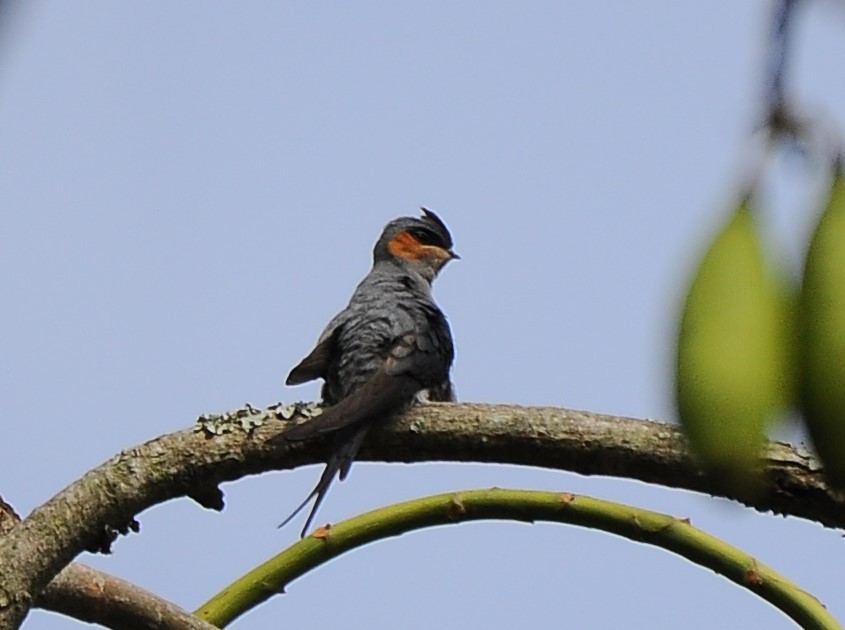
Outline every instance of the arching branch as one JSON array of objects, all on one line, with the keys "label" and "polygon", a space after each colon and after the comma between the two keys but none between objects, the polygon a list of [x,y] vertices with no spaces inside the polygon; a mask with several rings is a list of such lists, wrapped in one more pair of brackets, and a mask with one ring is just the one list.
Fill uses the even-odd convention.
[{"label": "arching branch", "polygon": [[[249,407],[212,418],[204,418],[195,428],[163,436],[119,454],[81,478],[32,513],[0,542],[0,627],[16,628],[31,607],[33,597],[82,550],[106,546],[105,533],[125,530],[136,514],[156,503],[180,496],[190,496],[207,507],[223,508],[217,484],[252,474],[324,461],[326,443],[301,443],[271,447],[267,441],[283,428],[279,406],[260,411]],[[594,475],[618,476],[737,499],[700,472],[690,458],[680,432],[671,425],[565,409],[471,404],[435,404],[416,407],[380,430],[372,432],[361,454],[362,459],[409,462],[430,461],[482,462],[530,465]],[[767,463],[772,481],[771,493],[754,501],[754,508],[812,519],[830,527],[845,527],[845,502],[827,489],[815,459],[784,444],[771,444]]]}]

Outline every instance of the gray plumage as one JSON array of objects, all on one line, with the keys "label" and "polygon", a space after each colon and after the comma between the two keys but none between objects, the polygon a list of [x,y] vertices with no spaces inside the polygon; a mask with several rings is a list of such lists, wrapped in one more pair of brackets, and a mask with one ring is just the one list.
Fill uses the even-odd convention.
[{"label": "gray plumage", "polygon": [[433,212],[424,209],[422,218],[402,217],[387,224],[374,248],[372,269],[355,290],[347,307],[331,320],[321,335],[313,351],[290,372],[286,384],[293,385],[323,377],[322,400],[327,407],[321,415],[288,430],[277,439],[298,441],[333,433],[333,452],[318,483],[310,495],[280,526],[284,526],[316,496],[316,500],[302,531],[304,537],[334,476],[345,478],[369,427],[408,407],[419,393],[426,392],[428,400],[447,401],[455,399],[449,375],[454,355],[454,346],[446,318],[434,301],[431,292],[431,283],[445,264],[458,257],[452,250],[452,240],[447,228]]}]

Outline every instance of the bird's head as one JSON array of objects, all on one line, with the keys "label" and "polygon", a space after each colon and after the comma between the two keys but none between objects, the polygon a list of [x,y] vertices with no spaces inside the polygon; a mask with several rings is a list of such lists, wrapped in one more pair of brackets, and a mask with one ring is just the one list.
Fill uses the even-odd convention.
[{"label": "bird's head", "polygon": [[452,249],[453,244],[451,235],[442,220],[433,211],[423,208],[421,218],[405,217],[397,218],[386,225],[373,251],[374,263],[389,260],[395,260],[414,269],[430,283],[444,266],[451,260],[461,258]]}]

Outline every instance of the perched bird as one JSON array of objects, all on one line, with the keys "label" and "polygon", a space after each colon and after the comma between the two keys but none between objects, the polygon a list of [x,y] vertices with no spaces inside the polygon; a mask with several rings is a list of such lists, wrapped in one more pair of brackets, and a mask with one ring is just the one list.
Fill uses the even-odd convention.
[{"label": "perched bird", "polygon": [[323,378],[322,399],[325,407],[321,415],[292,427],[279,436],[276,440],[301,441],[333,433],[333,449],[318,483],[305,500],[279,527],[286,525],[316,496],[315,502],[300,534],[304,537],[335,475],[345,478],[368,430],[372,424],[406,408],[419,397],[438,402],[455,400],[449,372],[455,355],[452,338],[446,318],[432,298],[431,283],[448,261],[460,258],[452,249],[452,238],[446,226],[434,212],[422,207],[422,216],[397,218],[386,225],[373,250],[373,267],[354,292],[347,307],[332,319],[319,338],[315,348],[287,376],[286,385],[296,385],[319,378]]}]

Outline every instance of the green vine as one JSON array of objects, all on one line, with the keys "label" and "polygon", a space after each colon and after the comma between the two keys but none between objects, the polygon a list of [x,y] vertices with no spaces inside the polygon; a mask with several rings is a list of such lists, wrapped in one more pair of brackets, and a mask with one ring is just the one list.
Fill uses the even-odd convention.
[{"label": "green vine", "polygon": [[532,522],[540,520],[590,527],[663,548],[720,574],[769,602],[805,628],[830,630],[842,628],[817,599],[753,557],[694,527],[687,520],[581,495],[521,490],[489,489],[442,494],[381,508],[329,527],[318,528],[312,535],[296,543],[234,582],[201,606],[195,614],[206,621],[222,628],[239,616],[276,594],[283,592],[289,583],[314,568],[350,550],[375,541],[426,527],[486,519],[502,519]]}]

